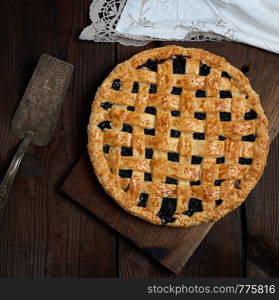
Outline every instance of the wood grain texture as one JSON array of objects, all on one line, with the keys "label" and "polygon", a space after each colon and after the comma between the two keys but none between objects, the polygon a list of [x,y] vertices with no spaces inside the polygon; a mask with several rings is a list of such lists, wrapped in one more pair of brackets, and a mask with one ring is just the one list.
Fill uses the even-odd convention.
[{"label": "wood grain texture", "polygon": [[[72,168],[84,152],[87,140],[86,131],[91,102],[97,87],[108,74],[116,63],[143,49],[123,46],[116,47],[112,44],[98,44],[77,40],[81,29],[89,24],[88,11],[91,0],[76,1],[72,0],[1,0],[0,5],[1,17],[0,58],[0,176],[3,176],[19,143],[10,133],[10,121],[29,81],[40,54],[44,52],[70,62],[76,66],[73,80],[66,98],[57,128],[51,144],[44,148],[30,147],[13,186],[5,216],[0,224],[0,277],[115,277],[166,277],[175,275],[137,248],[128,240],[120,237],[106,225],[60,191],[60,187]],[[177,276],[181,277],[234,276],[251,276],[266,277],[278,275],[278,187],[275,182],[277,175],[279,141],[278,137],[271,148],[267,169],[263,178],[247,201],[244,209],[235,211],[216,224],[203,241],[185,266]],[[278,99],[278,56],[255,48],[238,44],[210,44],[187,44],[192,46],[205,48],[217,54],[223,55],[236,66],[240,68],[244,66],[254,88],[265,102],[265,108],[270,114],[271,124],[278,119],[279,110],[273,110],[272,106]],[[271,132],[274,137],[279,127],[273,126]],[[146,47],[161,45],[163,43],[155,43]]]},{"label": "wood grain texture", "polygon": [[278,169],[279,163],[279,137],[277,137],[271,148],[265,173],[262,179],[259,183],[246,202],[246,210],[247,260],[247,276],[256,277],[279,277],[279,272],[279,203],[278,198],[279,192],[278,179],[279,173]]},{"label": "wood grain texture", "polygon": [[139,250],[125,239],[121,240],[119,252],[121,260],[119,261],[120,275],[125,278],[141,278],[152,277],[156,278],[161,277],[177,277],[181,278],[186,277],[240,277],[245,275],[243,272],[242,267],[243,256],[241,250],[241,245],[238,244],[240,240],[239,235],[239,228],[235,224],[235,220],[239,220],[240,216],[239,211],[235,211],[215,224],[213,228],[209,232],[193,254],[187,263],[177,275],[164,268],[157,262]]},{"label": "wood grain texture", "polygon": [[[212,226],[212,224],[205,224],[185,229],[169,229],[151,225],[129,215],[109,202],[109,197],[99,190],[96,178],[94,177],[95,185],[93,186],[89,177],[90,168],[87,164],[87,157],[77,165],[65,183],[64,188],[65,192],[100,218],[151,256],[171,270],[181,276],[210,276],[214,277],[223,276],[245,276],[247,269],[246,255],[247,253],[245,209],[244,205],[220,221],[201,249],[193,259],[194,263],[191,266],[191,261],[181,270]],[[200,47],[225,57],[234,65],[243,70],[252,74],[251,81],[257,79],[260,74],[253,72],[253,64],[261,62],[262,52],[267,61],[270,54],[264,51],[247,46],[229,43],[185,43],[180,44],[186,47]],[[158,274],[152,265],[139,263],[143,268],[134,268],[135,258],[130,255],[119,255],[119,271],[122,277],[145,277],[152,272],[156,276],[167,276],[170,274]],[[272,129],[279,127],[279,121],[272,118],[278,107],[278,102],[273,101],[273,108],[267,101],[264,94],[262,101],[264,107],[268,104],[266,112],[271,121],[271,137],[278,132]],[[129,48],[117,45],[117,63],[122,62],[136,53],[143,50],[143,48]],[[251,83],[258,93],[266,93],[273,87],[265,85],[271,83],[265,77],[266,84]],[[126,244],[120,239],[119,245],[121,253],[125,253]],[[156,42],[145,47],[145,49],[165,44]],[[81,181],[82,177],[82,192],[77,187]],[[139,259],[144,260],[146,256],[139,255]],[[217,248],[221,255],[216,255]]]},{"label": "wood grain texture", "polygon": [[[252,272],[249,256],[247,257],[251,251],[253,244],[257,246],[257,242],[251,243],[246,226],[245,211],[250,211],[250,206],[245,210],[245,204],[236,211],[230,214],[220,221],[213,227],[199,247],[178,276],[198,276],[203,277],[210,276],[214,277],[245,276],[253,276],[256,271]],[[200,47],[223,56],[235,66],[243,70],[250,80],[252,86],[260,96],[271,125],[269,131],[272,139],[278,134],[278,109],[273,109],[274,105],[278,108],[279,100],[277,94],[279,79],[278,74],[269,74],[279,62],[278,55],[248,46],[239,44],[215,43],[200,44],[194,43],[176,43],[184,46],[195,47]],[[153,265],[150,260],[145,264],[142,264],[143,268],[128,269],[129,263],[131,256],[124,256],[125,264],[125,272],[130,276],[136,277],[138,276],[143,277],[148,276],[145,266],[148,262],[149,266]],[[272,223],[274,228],[272,235],[267,231],[262,232],[263,236],[268,235],[270,240],[274,236],[278,237],[279,232],[278,223],[274,217]],[[274,166],[278,165],[277,157],[273,163],[273,157],[278,156],[278,151],[272,152],[269,157],[268,170],[276,170]],[[129,48],[120,46],[117,54],[124,53],[124,60],[134,53],[134,51],[129,52]],[[250,203],[250,199],[258,190],[262,190],[263,194],[268,185],[262,185],[263,179],[249,197],[246,203]],[[247,217],[249,223],[252,228],[256,220],[253,213],[249,213]],[[269,192],[269,198],[275,204],[277,200],[275,192]],[[278,247],[274,241],[271,243],[275,254]],[[274,191],[273,185],[268,182],[270,191]],[[262,255],[261,262],[265,265],[265,255]],[[278,208],[273,211],[274,216],[278,213]],[[160,276],[165,277],[167,272],[162,272]],[[276,258],[279,255],[273,254],[272,259]],[[261,271],[258,276],[261,277],[263,273]],[[162,46],[167,43],[161,43]],[[219,261],[225,258],[223,262]]]},{"label": "wood grain texture", "polygon": [[41,148],[30,147],[29,152],[13,185],[5,215],[0,225],[0,277],[71,277],[96,276],[111,277],[117,275],[116,237],[114,232],[97,220],[91,217],[59,190],[60,185],[86,146],[86,128],[92,98],[97,87],[114,65],[114,45],[85,43],[77,39],[81,29],[88,24],[88,7],[92,1],[57,1],[45,0],[9,1],[3,0],[1,4],[1,27],[3,31],[0,37],[0,91],[1,99],[0,120],[1,148],[0,152],[1,174],[3,176],[19,141],[10,134],[10,121],[26,87],[41,53],[47,53],[63,60],[67,60],[75,65],[75,72],[53,139],[48,146]]},{"label": "wood grain texture", "polygon": [[[246,249],[243,244],[247,245],[244,226],[245,220],[241,220],[242,211],[242,207],[217,223],[210,232],[184,268],[177,276],[198,276],[203,277],[210,276],[215,277],[246,276]],[[225,57],[229,61],[235,66],[245,71],[253,86],[260,95],[262,100],[265,99],[264,104],[265,110],[269,116],[271,126],[270,131],[272,139],[277,134],[279,126],[277,115],[279,110],[272,109],[271,103],[278,105],[278,100],[271,91],[278,87],[279,77],[275,75],[275,82],[268,80],[267,84],[259,82],[268,76],[271,66],[274,61],[278,61],[278,55],[269,53],[252,47],[239,44],[213,43],[200,44],[198,43],[186,43],[174,43],[190,47],[200,47]],[[132,255],[121,258],[126,262],[122,264],[123,272],[126,276],[141,277],[147,277],[153,264],[149,260],[142,264],[142,268],[128,268],[132,265],[131,257],[134,261],[134,257]],[[130,49],[129,47],[118,46],[118,63],[128,58],[132,55],[136,53],[135,48]],[[165,271],[158,276],[165,277],[168,273]],[[166,44],[157,42],[153,47]],[[265,77],[260,77],[261,69],[264,73]],[[121,245],[124,252],[125,245]],[[148,271],[146,268],[147,264],[149,267]]]},{"label": "wood grain texture", "polygon": [[181,228],[173,228],[153,225],[131,215],[119,207],[103,190],[93,172],[92,167],[89,161],[89,157],[86,155],[79,162],[68,177],[63,186],[63,191],[96,216],[101,219],[118,232],[126,237],[148,254],[174,272],[178,272],[196,248],[196,240],[191,238],[194,236],[204,236],[210,228],[206,224],[185,229]]}]

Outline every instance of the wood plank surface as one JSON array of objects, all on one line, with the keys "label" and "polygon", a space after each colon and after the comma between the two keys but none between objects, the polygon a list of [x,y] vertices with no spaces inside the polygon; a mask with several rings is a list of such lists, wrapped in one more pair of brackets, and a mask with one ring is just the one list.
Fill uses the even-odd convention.
[{"label": "wood plank surface", "polygon": [[47,53],[63,60],[67,60],[75,65],[74,76],[52,141],[48,146],[41,148],[31,146],[28,153],[14,182],[5,214],[0,225],[0,277],[82,277],[86,276],[109,277],[117,276],[117,253],[115,233],[102,223],[92,217],[58,190],[69,171],[86,147],[86,128],[91,100],[97,87],[114,65],[115,45],[86,43],[78,40],[78,35],[81,29],[88,24],[88,10],[91,0],[81,1],[60,1],[36,0],[18,1],[2,0],[1,4],[0,67],[0,93],[1,97],[0,122],[0,136],[1,140],[0,163],[1,179],[4,174],[19,143],[10,133],[10,121],[26,87],[41,53]]},{"label": "wood plank surface", "polygon": [[194,235],[199,236],[204,236],[210,228],[207,224],[191,227],[190,229],[166,227],[153,225],[146,222],[129,214],[122,209],[104,192],[92,170],[88,156],[84,156],[75,167],[63,185],[63,191],[73,198],[80,204],[99,218],[106,222],[110,226],[133,242],[144,251],[174,272],[178,272],[196,247],[196,240],[190,238]]},{"label": "wood plank surface", "polygon": [[[198,276],[203,277],[210,276],[214,277],[237,276],[242,276],[242,249],[240,212],[236,211],[219,222],[211,231],[191,259],[190,256],[195,249],[189,253],[190,260],[187,264],[177,275],[179,277],[185,277]],[[158,263],[154,262],[144,254],[139,253],[125,241],[120,242],[120,253],[123,253],[120,263],[120,272],[123,277],[147,277],[150,273],[155,277],[159,277],[174,276],[168,271],[158,267]],[[118,63],[123,61],[135,54],[145,49],[161,46],[167,43],[153,42],[144,47],[128,47],[117,45],[117,59]],[[213,52],[221,46],[214,43],[207,43],[205,48],[205,44],[193,43],[184,43],[176,43],[184,46],[193,47],[201,47]],[[223,50],[222,55],[229,55],[233,53],[233,49],[228,46],[226,51]],[[179,254],[184,257],[184,263],[188,259],[183,252]],[[217,248],[224,255],[216,255]],[[127,252],[135,255],[126,255]],[[132,266],[137,264],[137,269]],[[230,229],[233,223],[233,230]],[[198,245],[193,245],[196,249]],[[214,267],[218,264],[218,268]],[[230,264],[230,268],[226,267]],[[187,246],[184,251],[187,251]],[[231,233],[228,235],[228,231]]]},{"label": "wood plank surface", "polygon": [[[118,46],[115,52],[115,44],[99,44],[77,40],[81,29],[89,24],[88,11],[91,0],[76,1],[72,0],[0,0],[1,19],[0,59],[0,180],[3,176],[20,141],[10,134],[10,121],[32,74],[40,54],[44,52],[70,62],[76,67],[72,83],[65,101],[60,119],[52,142],[44,148],[30,147],[13,185],[5,215],[0,224],[0,277],[116,277],[165,277],[176,276],[140,250],[129,241],[121,237],[90,213],[60,191],[60,187],[73,167],[85,150],[87,137],[86,132],[91,101],[97,88],[116,63],[141,50],[141,48]],[[278,186],[275,181],[278,176],[278,164],[279,138],[277,138],[271,149],[267,169],[263,178],[246,202],[245,208],[234,212],[216,224],[203,241],[186,265],[176,277],[201,277],[250,276],[267,277],[278,276],[279,258],[278,229]],[[272,111],[271,105],[278,100],[278,74],[275,69],[278,64],[278,56],[252,47],[245,46],[243,52],[239,52],[243,45],[233,44],[231,51],[226,50],[225,57],[238,67],[243,67],[256,90],[266,102],[265,110],[272,112],[270,119],[277,121],[279,110]],[[222,54],[224,44],[211,43],[208,49],[217,54]],[[274,137],[279,129],[274,126],[271,132]]]},{"label": "wood plank surface", "polygon": [[272,144],[265,173],[262,179],[251,194],[249,198],[246,202],[246,233],[247,239],[246,243],[247,259],[247,276],[252,277],[279,277],[279,200],[278,202],[279,189],[278,180],[279,172],[278,168],[279,164],[279,136],[277,136],[276,141]]},{"label": "wood plank surface", "polygon": [[[148,224],[129,215],[125,212],[110,203],[110,198],[100,189],[96,178],[89,174],[91,168],[88,164],[88,159],[84,158],[75,168],[64,184],[64,191],[86,208],[133,242],[144,251],[175,273],[181,273],[177,276],[192,276],[191,264],[187,265],[184,270],[181,270],[210,229],[213,224],[205,224],[185,229],[168,229]],[[247,271],[247,233],[244,205],[219,222],[218,226],[212,233],[212,239],[221,255],[216,255],[216,248],[211,246],[201,251],[201,257],[196,257],[193,271],[197,272],[197,262],[200,258],[199,276],[245,276]],[[268,101],[268,94],[275,83],[270,81],[270,77],[263,77],[260,84],[256,81],[261,74],[268,76],[268,67],[262,62],[274,62],[278,57],[264,51],[255,48],[234,43],[184,43],[178,43],[186,47],[200,47],[223,56],[244,72],[251,74],[251,80],[256,82],[251,84],[257,92],[262,94],[262,104],[271,123],[270,130],[271,139],[276,135],[279,127],[279,119],[273,116],[278,112],[279,104],[275,97],[271,105]],[[133,263],[128,261],[132,256],[123,256],[125,262],[120,261],[120,274],[124,277],[145,277],[151,270],[143,264],[143,269],[134,268],[134,256]],[[130,48],[117,46],[117,63],[121,62],[136,53],[143,50],[143,48]],[[121,251],[125,252],[126,244],[120,240],[119,244]],[[151,47],[165,45],[157,42],[144,47],[147,49]],[[255,65],[262,67],[262,73],[253,70]],[[207,253],[206,257],[211,259],[205,259],[204,253]],[[131,270],[127,267],[131,265]],[[217,265],[221,267],[214,268]]]}]

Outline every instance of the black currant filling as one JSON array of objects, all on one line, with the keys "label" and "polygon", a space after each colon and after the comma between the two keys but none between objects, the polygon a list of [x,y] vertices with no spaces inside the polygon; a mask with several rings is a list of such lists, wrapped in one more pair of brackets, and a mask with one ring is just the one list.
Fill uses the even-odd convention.
[{"label": "black currant filling", "polygon": [[156,115],[157,110],[156,109],[155,107],[146,107],[145,109],[145,113],[152,114],[152,115]]},{"label": "black currant filling", "polygon": [[111,122],[109,121],[104,121],[100,123],[97,125],[101,130],[104,130],[105,128],[109,129],[113,128],[111,126]]},{"label": "black currant filling", "polygon": [[220,91],[220,98],[232,98],[232,94],[231,91]]},{"label": "black currant filling", "polygon": [[240,157],[239,160],[239,164],[246,165],[251,165],[253,160],[252,158],[246,158]]},{"label": "black currant filling", "polygon": [[220,121],[226,122],[231,121],[231,113],[229,112],[220,112]]},{"label": "black currant filling", "polygon": [[244,118],[246,120],[252,120],[257,119],[257,113],[253,110],[251,109],[250,111],[245,113]]},{"label": "black currant filling", "polygon": [[175,162],[179,162],[179,153],[175,152],[168,152],[168,160],[171,161]]},{"label": "black currant filling", "polygon": [[131,93],[138,93],[139,89],[139,83],[138,82],[134,82],[133,85]]},{"label": "black currant filling", "polygon": [[221,199],[219,199],[215,201],[216,206],[218,206],[222,204],[223,200]]},{"label": "black currant filling", "polygon": [[104,146],[103,144],[103,152],[105,153],[109,153],[110,145],[105,144]]},{"label": "black currant filling", "polygon": [[188,210],[187,210],[182,213],[186,215],[190,217],[195,213],[204,211],[203,210],[202,201],[196,198],[190,198],[188,206]]},{"label": "black currant filling", "polygon": [[119,169],[119,176],[123,178],[131,178],[132,176],[132,172],[133,172],[132,170],[124,169]]},{"label": "black currant filling", "polygon": [[192,164],[201,164],[203,158],[199,156],[192,156],[191,163]]},{"label": "black currant filling", "polygon": [[241,180],[236,180],[234,183],[235,188],[240,189],[242,188],[240,186]]},{"label": "black currant filling", "polygon": [[155,129],[144,129],[144,134],[147,135],[155,136]]},{"label": "black currant filling", "polygon": [[203,76],[207,76],[210,72],[211,67],[205,64],[201,64],[199,70],[199,75]]},{"label": "black currant filling", "polygon": [[124,132],[132,133],[133,131],[133,130],[132,126],[124,123],[122,129],[123,133]]},{"label": "black currant filling", "polygon": [[221,77],[229,79],[229,80],[232,79],[232,76],[231,76],[226,72],[225,71],[221,73]]},{"label": "black currant filling", "polygon": [[222,141],[226,140],[226,137],[222,136],[220,136],[217,138],[221,141]]},{"label": "black currant filling", "polygon": [[133,151],[132,147],[127,147],[123,146],[122,148],[121,146],[121,155],[124,156],[133,156]]},{"label": "black currant filling", "polygon": [[221,186],[222,182],[226,181],[223,179],[220,180],[215,180],[214,185],[217,186]]},{"label": "black currant filling", "polygon": [[173,184],[177,185],[178,184],[178,180],[174,178],[168,177],[166,177],[166,182],[164,183],[169,184]]},{"label": "black currant filling", "polygon": [[171,115],[174,117],[179,117],[180,115],[180,111],[174,110],[172,112],[171,110]]},{"label": "black currant filling", "polygon": [[117,90],[115,91],[119,91],[121,86],[121,80],[119,79],[114,79],[112,83],[112,89]]},{"label": "black currant filling", "polygon": [[190,181],[190,186],[194,186],[201,185],[201,181],[199,180],[197,181]]},{"label": "black currant filling", "polygon": [[102,102],[100,106],[104,109],[107,110],[111,108],[112,108],[112,103],[108,102],[103,102],[103,104]]},{"label": "black currant filling", "polygon": [[241,140],[244,141],[251,142],[255,142],[256,139],[256,135],[252,134],[250,135],[244,136],[243,135]]},{"label": "black currant filling", "polygon": [[179,56],[175,56],[173,60],[173,73],[176,74],[185,74],[186,58],[185,56],[177,55]]},{"label": "black currant filling", "polygon": [[161,220],[162,225],[163,224],[172,223],[175,221],[175,218],[173,218],[173,214],[174,214],[176,209],[177,201],[175,198],[163,198],[162,200],[162,204],[160,210],[158,214],[158,216]]},{"label": "black currant filling", "polygon": [[181,132],[173,129],[171,129],[170,136],[175,138],[179,138],[181,134]]},{"label": "black currant filling", "polygon": [[144,173],[144,181],[152,181],[152,177],[151,173]]},{"label": "black currant filling", "polygon": [[199,112],[195,112],[194,115],[195,118],[199,120],[205,120],[206,118],[206,113]]},{"label": "black currant filling", "polygon": [[206,92],[202,90],[197,90],[195,96],[198,98],[205,98],[206,96]]},{"label": "black currant filling", "polygon": [[221,164],[225,162],[225,157],[220,157],[216,158],[216,164]]},{"label": "black currant filling", "polygon": [[200,140],[204,140],[205,138],[205,134],[203,133],[193,133],[193,139]]},{"label": "black currant filling", "polygon": [[182,91],[182,88],[177,87],[173,87],[172,92],[171,90],[171,94],[177,95],[181,95]]},{"label": "black currant filling", "polygon": [[153,150],[150,148],[146,148],[145,151],[145,158],[150,159],[152,159],[153,155]]},{"label": "black currant filling", "polygon": [[144,63],[146,64],[143,64],[137,67],[137,69],[146,69],[150,71],[157,72],[157,70],[158,60],[155,60],[149,59]]},{"label": "black currant filling", "polygon": [[139,201],[137,205],[137,206],[142,207],[146,207],[149,196],[149,194],[145,193],[141,193],[139,197]]},{"label": "black currant filling", "polygon": [[157,88],[156,84],[150,84],[149,93],[151,94],[155,94],[157,92]]}]

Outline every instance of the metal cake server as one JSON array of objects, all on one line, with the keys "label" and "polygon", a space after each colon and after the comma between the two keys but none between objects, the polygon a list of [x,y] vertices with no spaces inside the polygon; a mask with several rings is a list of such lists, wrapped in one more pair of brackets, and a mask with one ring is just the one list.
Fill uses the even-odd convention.
[{"label": "metal cake server", "polygon": [[10,189],[25,152],[26,152],[30,143],[39,146],[47,145],[50,141],[53,135],[56,125],[69,84],[73,72],[74,66],[70,64],[45,54],[42,54],[22,99],[14,115],[11,126],[13,134],[23,140],[19,146],[15,155],[0,186],[0,219],[2,217]]}]

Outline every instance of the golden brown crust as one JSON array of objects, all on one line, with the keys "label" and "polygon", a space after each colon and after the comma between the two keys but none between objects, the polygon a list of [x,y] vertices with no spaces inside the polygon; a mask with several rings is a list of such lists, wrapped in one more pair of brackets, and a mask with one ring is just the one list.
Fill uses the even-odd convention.
[{"label": "golden brown crust", "polygon": [[[253,91],[247,78],[237,69],[231,65],[223,58],[201,49],[182,48],[176,45],[144,51],[116,66],[97,91],[93,104],[88,129],[88,150],[96,175],[108,194],[127,211],[151,223],[185,227],[209,221],[216,221],[241,204],[255,186],[263,172],[269,148],[268,121],[260,104],[259,96]],[[173,74],[173,60],[178,56],[186,58],[186,72],[182,74]],[[156,72],[142,66],[149,60],[158,61]],[[207,75],[199,74],[201,63],[211,68]],[[121,80],[121,90],[112,89],[113,80]],[[120,169],[133,171],[127,176],[119,176]],[[202,133],[205,139],[193,139],[193,133]],[[220,97],[220,91],[230,91],[232,96]],[[156,107],[156,112],[145,113],[145,107]],[[153,149],[153,158],[146,157],[146,149]],[[149,94],[150,85],[156,84],[156,93]],[[192,156],[203,157],[199,164],[192,161]],[[168,161],[168,152],[178,155],[172,161]],[[181,90],[181,95],[172,94],[173,86]],[[146,135],[144,129],[151,130],[155,128],[155,135]],[[194,112],[206,114],[206,118],[196,118]],[[196,90],[203,90],[206,96],[197,97]],[[127,147],[128,154],[121,155],[121,147]],[[170,136],[171,129],[179,132],[179,136]],[[179,111],[178,115],[172,116],[171,111]],[[104,152],[103,145],[110,148]],[[126,110],[130,105],[134,110]],[[128,125],[124,131],[123,124]],[[103,106],[107,102],[109,107]],[[137,89],[132,93],[133,88]]]}]

